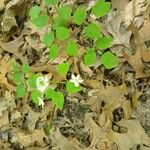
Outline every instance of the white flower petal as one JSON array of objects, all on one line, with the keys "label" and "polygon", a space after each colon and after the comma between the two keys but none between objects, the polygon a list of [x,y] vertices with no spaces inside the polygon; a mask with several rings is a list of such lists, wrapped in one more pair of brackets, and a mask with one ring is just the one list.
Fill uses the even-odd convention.
[{"label": "white flower petal", "polygon": [[72,79],[76,79],[76,77],[73,73],[71,76]]},{"label": "white flower petal", "polygon": [[42,106],[43,107],[44,106],[44,102],[43,102],[42,98],[38,97],[39,101],[38,106]]},{"label": "white flower petal", "polygon": [[75,87],[78,87],[79,85],[79,83],[78,82],[74,82]]},{"label": "white flower petal", "polygon": [[77,75],[76,78],[78,81],[80,79],[80,75]]},{"label": "white flower petal", "polygon": [[44,79],[45,81],[43,82],[48,82],[49,80],[49,78],[45,76]]}]

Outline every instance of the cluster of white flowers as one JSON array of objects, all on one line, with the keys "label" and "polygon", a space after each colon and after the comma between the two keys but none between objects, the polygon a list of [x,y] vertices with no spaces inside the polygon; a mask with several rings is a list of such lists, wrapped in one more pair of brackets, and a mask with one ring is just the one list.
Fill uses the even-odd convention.
[{"label": "cluster of white flowers", "polygon": [[[45,92],[49,85],[49,78],[46,76],[41,76],[37,78],[36,82],[37,90],[38,90],[42,93]],[[73,73],[70,80],[70,82],[74,83],[75,87],[77,87],[81,84],[79,83],[83,83],[83,81],[80,76],[80,75],[75,76]],[[38,97],[39,102],[38,105],[38,106],[42,106],[43,107],[44,106],[44,102],[42,98],[40,97]]]},{"label": "cluster of white flowers", "polygon": [[[49,79],[46,75],[45,77],[41,76],[37,78],[36,82],[37,90],[39,90],[41,92],[45,92],[49,85]],[[38,97],[39,102],[38,105],[43,107],[44,106],[44,102],[42,98],[40,97]]]}]

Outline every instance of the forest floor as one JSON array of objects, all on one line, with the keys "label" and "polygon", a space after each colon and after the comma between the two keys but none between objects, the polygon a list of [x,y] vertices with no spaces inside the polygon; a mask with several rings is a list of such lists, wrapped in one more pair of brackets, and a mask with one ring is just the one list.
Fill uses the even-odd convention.
[{"label": "forest floor", "polygon": [[[150,150],[150,17],[150,0],[118,0],[106,1],[111,4],[111,10],[105,17],[98,19],[89,14],[91,7],[95,4],[96,0],[62,0],[58,3],[58,7],[65,5],[69,5],[75,9],[81,5],[88,9],[87,18],[81,26],[75,25],[70,23],[69,30],[78,43],[78,57],[70,57],[64,52],[67,40],[61,41],[55,39],[55,44],[57,43],[60,47],[60,55],[54,60],[49,59],[49,49],[43,42],[43,35],[52,29],[51,22],[46,26],[39,29],[32,23],[29,17],[30,8],[37,5],[49,14],[53,13],[53,7],[46,7],[43,0],[0,0],[0,150],[80,150]],[[31,73],[25,75],[25,80],[32,74],[41,74],[50,78],[50,87],[64,94],[64,105],[62,109],[58,109],[51,100],[42,99],[43,105],[39,106],[35,105],[30,92],[27,90],[24,96],[18,98],[16,94],[17,86],[12,77],[14,72],[13,66],[16,62],[20,67],[25,64],[29,64]],[[113,37],[113,44],[103,51],[96,51],[97,61],[92,65],[88,66],[83,59],[87,48],[91,46],[91,40],[85,40],[83,33],[83,28],[90,22],[95,22],[101,26],[102,35]],[[72,74],[79,74],[83,81],[81,91],[71,94],[66,90],[65,86],[66,82],[70,80]],[[120,63],[113,68],[107,69],[99,60],[103,52],[108,51],[116,55]],[[71,67],[65,76],[61,76],[57,71],[57,66],[64,62],[69,62]],[[52,19],[56,15],[51,15]]]}]

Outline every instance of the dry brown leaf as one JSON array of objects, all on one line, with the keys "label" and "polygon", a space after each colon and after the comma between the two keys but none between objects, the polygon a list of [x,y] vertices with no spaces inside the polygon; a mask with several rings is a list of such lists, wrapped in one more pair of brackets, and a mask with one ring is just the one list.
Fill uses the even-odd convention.
[{"label": "dry brown leaf", "polygon": [[29,134],[24,133],[21,131],[18,132],[18,130],[16,134],[18,139],[18,142],[25,147],[33,146],[36,141],[37,141],[41,146],[45,144],[44,143],[43,139],[47,137],[46,136],[43,130],[39,130],[37,129],[32,133],[27,133]]},{"label": "dry brown leaf", "polygon": [[4,87],[3,86],[9,90],[12,91],[16,91],[16,87],[12,86],[14,85],[9,84],[6,77],[1,74],[0,75],[0,82],[1,80],[0,85],[0,86]]},{"label": "dry brown leaf", "polygon": [[140,43],[142,50],[141,49],[141,54],[142,60],[146,62],[150,62],[150,47],[147,47],[145,43],[150,40],[150,30],[149,32],[150,26],[150,20],[148,19],[146,20],[145,21],[143,25],[138,31],[139,31],[139,35],[140,41],[142,43]]},{"label": "dry brown leaf", "polygon": [[143,19],[142,14],[145,10],[146,11],[147,8],[149,4],[149,1],[141,0],[134,0],[130,1],[126,7],[126,8],[123,14],[123,21],[127,29],[131,23],[132,22],[139,28],[142,24],[144,17]]},{"label": "dry brown leaf", "polygon": [[140,78],[148,76],[143,72],[145,67],[142,61],[141,49],[140,51],[140,49],[136,49],[138,50],[134,53],[136,54],[131,55],[133,54],[128,55],[128,57],[125,53],[126,56],[125,56],[128,62],[134,69],[136,74],[136,78]]},{"label": "dry brown leaf", "polygon": [[8,111],[7,111],[3,112],[2,118],[1,116],[0,118],[0,128],[4,126],[9,124]]},{"label": "dry brown leaf", "polygon": [[106,24],[108,32],[113,36],[113,44],[116,45],[123,45],[127,47],[129,47],[130,39],[132,33],[131,32],[131,31],[124,30],[126,31],[123,33],[120,32],[121,29],[119,28],[121,28],[122,16],[123,15],[122,12],[116,11],[112,11],[108,16]]},{"label": "dry brown leaf", "polygon": [[2,10],[3,9],[5,5],[4,4],[5,0],[0,0],[0,10]]},{"label": "dry brown leaf", "polygon": [[6,51],[10,53],[14,54],[14,56],[15,56],[22,61],[23,64],[26,64],[28,62],[27,58],[21,55],[18,50],[21,45],[23,45],[24,42],[22,37],[20,37],[13,40],[14,41],[4,43],[1,38],[0,41],[0,47]]},{"label": "dry brown leaf", "polygon": [[93,71],[87,66],[84,64],[82,60],[81,59],[80,66],[81,71],[82,71],[88,74],[89,78],[90,77],[93,75]]},{"label": "dry brown leaf", "polygon": [[139,145],[137,144],[145,145],[145,147],[149,147],[150,149],[150,139],[146,134],[139,121],[135,120],[123,120],[119,122],[118,125],[126,127],[128,131],[126,132],[128,133],[118,133],[111,130],[109,134],[108,133],[108,137],[112,143],[116,143],[118,147],[119,150],[128,150],[134,147],[135,146]]},{"label": "dry brown leaf", "polygon": [[[91,137],[92,138],[90,146],[84,150],[96,150],[97,145],[99,144],[99,146],[100,150],[103,146],[104,150],[111,150],[112,145],[111,144],[108,140],[107,142],[106,139],[108,133],[111,129],[112,123],[111,125],[111,121],[108,118],[106,119],[104,124],[101,127],[93,120],[92,115],[87,113],[85,116],[86,127],[90,129]],[[99,121],[100,122],[103,120],[103,117],[101,118],[102,120],[100,121],[100,118]]]},{"label": "dry brown leaf", "polygon": [[124,116],[125,118],[129,118],[131,116],[132,110],[131,106],[130,101],[127,101],[125,97],[125,94],[127,94],[127,88],[125,84],[123,84],[123,85],[115,87],[111,86],[108,86],[105,88],[102,86],[99,90],[97,94],[98,98],[99,99],[103,100],[106,103],[104,109],[105,112],[110,119],[113,119],[112,113],[114,109],[119,108],[117,107],[122,107],[124,111]]}]

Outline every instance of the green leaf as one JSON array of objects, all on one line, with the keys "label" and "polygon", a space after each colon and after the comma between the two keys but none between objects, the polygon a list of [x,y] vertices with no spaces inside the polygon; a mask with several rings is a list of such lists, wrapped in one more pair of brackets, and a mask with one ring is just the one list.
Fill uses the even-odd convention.
[{"label": "green leaf", "polygon": [[86,20],[87,14],[86,7],[82,6],[81,6],[77,8],[74,14],[73,18],[73,22],[78,25],[80,25]]},{"label": "green leaf", "polygon": [[53,44],[54,38],[54,33],[52,32],[48,33],[47,32],[44,36],[43,41],[46,46],[51,46],[52,42]]},{"label": "green leaf", "polygon": [[94,49],[91,48],[89,49],[88,50],[84,57],[84,63],[88,66],[93,65],[96,61],[96,54],[94,50]]},{"label": "green leaf", "polygon": [[48,90],[47,88],[45,95],[45,99],[49,99],[47,100],[52,99],[53,99],[55,95],[55,91],[54,90],[49,88]]},{"label": "green leaf", "polygon": [[63,27],[61,26],[66,27],[67,27],[67,22],[60,17],[55,17],[54,19],[53,28],[56,29],[58,27]]},{"label": "green leaf", "polygon": [[82,91],[82,87],[80,85],[77,87],[73,84],[75,83],[70,82],[69,80],[66,85],[66,90],[71,94],[78,93],[76,92]]},{"label": "green leaf", "polygon": [[109,51],[105,53],[101,56],[101,62],[104,66],[106,69],[111,69],[117,67],[119,65],[119,61],[118,57]]},{"label": "green leaf", "polygon": [[56,106],[58,108],[61,110],[63,109],[64,103],[64,96],[62,92],[55,92],[54,96],[52,100],[52,101]]},{"label": "green leaf", "polygon": [[20,70],[19,69],[19,65],[16,61],[14,64],[13,62],[13,72],[19,72]]},{"label": "green leaf", "polygon": [[24,97],[26,90],[26,88],[24,84],[22,83],[18,85],[17,88],[17,92],[16,90],[17,94],[17,98],[21,98]]},{"label": "green leaf", "polygon": [[33,22],[33,25],[34,23],[37,27],[41,28],[47,25],[48,25],[49,17],[47,14],[41,14],[31,22]]},{"label": "green leaf", "polygon": [[56,36],[59,40],[63,41],[69,38],[70,34],[69,31],[70,30],[65,27],[57,27],[56,30]]},{"label": "green leaf", "polygon": [[47,124],[47,125],[44,129],[46,135],[50,135],[50,134],[52,130],[52,128],[51,124]]},{"label": "green leaf", "polygon": [[50,54],[49,52],[50,59],[54,59],[52,60],[56,59],[59,54],[60,50],[59,46],[55,44],[52,44],[50,48],[50,52],[49,50]]},{"label": "green leaf", "polygon": [[70,63],[68,62],[60,64],[59,65],[57,69],[59,74],[65,76],[69,70],[70,66]]},{"label": "green leaf", "polygon": [[23,74],[19,72],[15,72],[12,76],[13,80],[17,83],[21,83],[23,79]]},{"label": "green leaf", "polygon": [[70,40],[68,43],[67,48],[66,46],[66,51],[69,56],[74,56],[74,57],[78,56],[78,47],[75,41],[74,40]]},{"label": "green leaf", "polygon": [[95,23],[93,23],[91,24],[86,27],[85,26],[84,32],[85,32],[87,37],[93,39],[100,37],[101,33],[101,31],[100,26]]},{"label": "green leaf", "polygon": [[113,38],[110,36],[104,36],[106,37],[101,37],[96,41],[95,46],[96,48],[101,49],[106,49],[110,47],[113,41]]},{"label": "green leaf", "polygon": [[61,0],[45,0],[45,4],[49,6],[50,5],[55,5]]},{"label": "green leaf", "polygon": [[38,74],[34,75],[31,75],[28,80],[27,82],[30,88],[36,89],[37,85],[36,87],[36,81],[39,76]]},{"label": "green leaf", "polygon": [[58,9],[58,13],[61,18],[65,20],[69,20],[71,17],[72,10],[70,6],[66,5],[64,6],[62,6],[62,7]]},{"label": "green leaf", "polygon": [[103,1],[99,1],[93,6],[92,11],[92,15],[93,13],[96,17],[100,18],[98,17],[102,17],[106,15],[110,12],[111,8],[111,3],[109,2],[103,2],[105,1],[101,2]]},{"label": "green leaf", "polygon": [[32,6],[29,12],[29,14],[31,21],[37,18],[41,11],[41,8],[37,5],[33,6]]},{"label": "green leaf", "polygon": [[36,104],[37,106],[39,103],[39,97],[41,97],[41,93],[40,92],[36,90],[37,91],[33,91],[32,90],[31,95],[32,102]]},{"label": "green leaf", "polygon": [[25,73],[29,73],[30,69],[30,68],[29,64],[23,64],[22,67],[22,72]]}]

